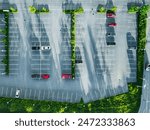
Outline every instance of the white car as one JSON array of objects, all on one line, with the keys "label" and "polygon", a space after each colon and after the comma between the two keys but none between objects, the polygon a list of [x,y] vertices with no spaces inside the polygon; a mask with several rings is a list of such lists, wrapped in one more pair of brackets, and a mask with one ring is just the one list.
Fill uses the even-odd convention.
[{"label": "white car", "polygon": [[1,50],[1,52],[6,52],[6,50]]},{"label": "white car", "polygon": [[51,50],[51,47],[49,46],[41,46],[41,50]]},{"label": "white car", "polygon": [[19,98],[20,94],[20,90],[18,88],[16,91],[15,98]]},{"label": "white car", "polygon": [[4,72],[2,72],[1,75],[6,75],[6,73]]},{"label": "white car", "polygon": [[150,71],[150,64],[147,64],[146,69],[146,71]]}]

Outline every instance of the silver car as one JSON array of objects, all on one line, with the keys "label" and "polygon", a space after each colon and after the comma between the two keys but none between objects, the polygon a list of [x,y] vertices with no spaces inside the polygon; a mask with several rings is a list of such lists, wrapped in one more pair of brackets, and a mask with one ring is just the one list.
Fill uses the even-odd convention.
[{"label": "silver car", "polygon": [[20,89],[17,89],[16,91],[15,98],[19,98],[20,96]]},{"label": "silver car", "polygon": [[147,64],[146,69],[146,71],[150,71],[150,64]]},{"label": "silver car", "polygon": [[42,51],[47,50],[51,50],[51,47],[49,46],[41,46],[41,49]]}]

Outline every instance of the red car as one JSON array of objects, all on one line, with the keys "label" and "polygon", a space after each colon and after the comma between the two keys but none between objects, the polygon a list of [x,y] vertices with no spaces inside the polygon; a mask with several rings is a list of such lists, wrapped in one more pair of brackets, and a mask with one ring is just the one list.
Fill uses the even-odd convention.
[{"label": "red car", "polygon": [[114,18],[116,15],[113,13],[108,13],[105,15],[109,18]]},{"label": "red car", "polygon": [[71,79],[72,78],[72,74],[62,74],[62,79]]},{"label": "red car", "polygon": [[49,79],[50,75],[48,74],[41,74],[41,78],[45,79]]},{"label": "red car", "polygon": [[118,25],[115,23],[109,23],[108,26],[110,27],[114,27]]}]

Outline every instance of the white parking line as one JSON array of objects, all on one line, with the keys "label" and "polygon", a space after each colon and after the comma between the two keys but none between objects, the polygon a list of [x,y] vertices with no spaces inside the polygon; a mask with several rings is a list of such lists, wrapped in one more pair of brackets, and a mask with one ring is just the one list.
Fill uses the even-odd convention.
[{"label": "white parking line", "polygon": [[8,93],[8,86],[6,89],[6,96],[9,96],[7,95]]},{"label": "white parking line", "polygon": [[34,100],[36,97],[36,88],[34,91]]},{"label": "white parking line", "polygon": [[48,91],[48,100],[50,97],[50,91]]},{"label": "white parking line", "polygon": [[12,97],[12,94],[13,88],[11,88],[10,93],[10,97]]},{"label": "white parking line", "polygon": [[27,98],[26,93],[27,93],[27,89],[26,88],[24,93],[25,93],[24,97]]},{"label": "white parking line", "polygon": [[41,89],[40,91],[39,89],[38,99],[40,100]]},{"label": "white parking line", "polygon": [[43,94],[43,99],[44,101],[45,94],[45,90],[42,91],[44,91]]},{"label": "white parking line", "polygon": [[52,100],[56,99],[55,98],[55,94],[56,93],[52,92]]},{"label": "white parking line", "polygon": [[1,95],[3,95],[3,89],[5,88],[2,87]]},{"label": "white parking line", "polygon": [[29,99],[31,96],[31,92],[32,90],[30,88],[29,93]]}]

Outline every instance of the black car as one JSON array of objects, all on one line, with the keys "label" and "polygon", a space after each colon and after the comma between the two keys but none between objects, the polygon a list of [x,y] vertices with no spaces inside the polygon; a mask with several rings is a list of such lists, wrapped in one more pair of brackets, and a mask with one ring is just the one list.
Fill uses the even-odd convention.
[{"label": "black car", "polygon": [[35,79],[40,79],[41,77],[41,75],[39,74],[32,74],[31,77]]},{"label": "black car", "polygon": [[33,45],[32,50],[40,50],[40,47],[38,46],[34,46]]},{"label": "black car", "polygon": [[116,34],[112,32],[108,32],[110,33],[106,33],[106,36],[114,36]]},{"label": "black car", "polygon": [[107,42],[107,45],[116,45],[116,43],[114,42]]},{"label": "black car", "polygon": [[82,63],[84,62],[80,59],[81,60],[75,60],[75,63]]},{"label": "black car", "polygon": [[76,63],[83,63],[82,58],[82,56],[76,56],[75,64]]}]

